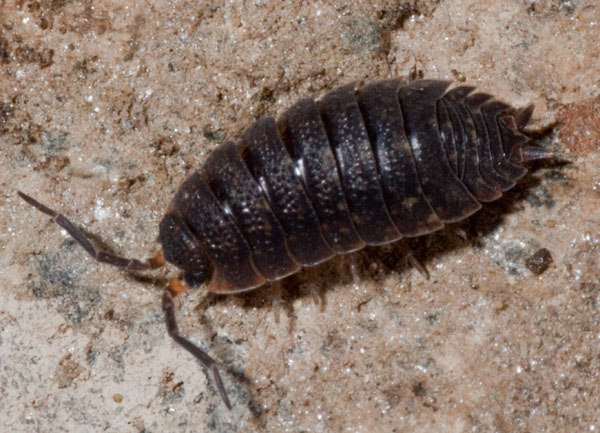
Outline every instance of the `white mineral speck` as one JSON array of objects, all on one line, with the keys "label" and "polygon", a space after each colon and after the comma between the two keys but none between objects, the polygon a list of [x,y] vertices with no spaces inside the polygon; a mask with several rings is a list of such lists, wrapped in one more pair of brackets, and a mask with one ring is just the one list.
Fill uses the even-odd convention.
[{"label": "white mineral speck", "polygon": [[102,221],[108,217],[110,217],[111,213],[109,208],[104,208],[103,205],[103,199],[102,201],[101,199],[96,201],[96,205],[94,209],[94,216],[98,221]]}]

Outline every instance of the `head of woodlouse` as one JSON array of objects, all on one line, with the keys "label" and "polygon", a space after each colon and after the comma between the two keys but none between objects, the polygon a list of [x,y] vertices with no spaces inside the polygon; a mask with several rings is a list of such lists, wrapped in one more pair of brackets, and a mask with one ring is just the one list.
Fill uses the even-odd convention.
[{"label": "head of woodlouse", "polygon": [[159,231],[159,241],[162,246],[163,256],[167,261],[184,270],[183,278],[186,284],[191,288],[195,288],[211,280],[213,272],[211,261],[198,241],[182,221],[172,213],[168,213],[164,217],[160,224]]}]

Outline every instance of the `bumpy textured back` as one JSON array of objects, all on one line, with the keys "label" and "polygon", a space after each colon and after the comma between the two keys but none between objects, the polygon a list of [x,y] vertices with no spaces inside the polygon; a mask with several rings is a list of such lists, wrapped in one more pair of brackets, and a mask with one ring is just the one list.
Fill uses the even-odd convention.
[{"label": "bumpy textured back", "polygon": [[368,245],[377,245],[426,234],[442,228],[444,224],[462,220],[480,209],[481,203],[496,200],[528,171],[522,165],[527,137],[520,131],[531,115],[531,106],[517,114],[511,107],[469,86],[460,86],[448,90],[451,82],[431,80],[404,81],[400,79],[388,79],[362,85],[351,84],[333,90],[317,101],[310,98],[301,100],[286,111],[278,121],[267,116],[252,124],[236,143],[224,142],[211,154],[200,171],[193,173],[180,187],[160,227],[160,238],[166,260],[181,268],[187,283],[194,287],[207,282],[209,290],[220,292],[244,291],[297,272],[301,267],[318,264],[337,254],[349,253]]}]

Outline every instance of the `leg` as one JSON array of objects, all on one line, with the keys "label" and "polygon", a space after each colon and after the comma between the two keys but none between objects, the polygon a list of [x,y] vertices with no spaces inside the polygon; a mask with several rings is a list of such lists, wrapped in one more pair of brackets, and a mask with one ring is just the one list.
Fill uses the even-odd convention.
[{"label": "leg", "polygon": [[415,257],[411,249],[407,243],[403,240],[399,242],[401,250],[405,257],[406,261],[419,271],[420,274],[427,280],[429,280],[430,276],[428,271],[426,267]]},{"label": "leg", "polygon": [[143,270],[154,269],[160,267],[165,263],[161,253],[158,254],[153,258],[145,262],[135,259],[129,259],[104,251],[96,249],[87,237],[64,216],[50,209],[24,193],[18,191],[19,196],[28,203],[43,213],[51,217],[56,223],[67,231],[71,237],[85,249],[91,257],[100,262],[119,267],[123,267],[129,270]]},{"label": "leg", "polygon": [[275,323],[278,324],[280,323],[280,314],[282,306],[282,290],[280,282],[274,282],[271,288],[271,292],[273,296],[271,303],[272,311],[273,309]]},{"label": "leg", "polygon": [[316,284],[310,284],[309,288],[309,292],[313,302],[315,306],[320,307],[320,311],[324,313],[325,299],[323,293],[320,286]]},{"label": "leg", "polygon": [[413,265],[426,280],[429,280],[430,276],[429,272],[425,266],[416,258],[412,252],[412,251],[408,250],[407,253],[406,257],[408,261]]},{"label": "leg", "polygon": [[204,367],[212,372],[217,389],[223,401],[228,409],[232,409],[231,405],[221,378],[215,361],[208,354],[184,337],[180,336],[176,320],[174,308],[173,297],[169,289],[165,289],[162,298],[162,308],[165,315],[165,319],[168,333],[175,341],[199,360]]},{"label": "leg", "polygon": [[349,265],[349,270],[352,277],[353,283],[355,286],[359,284],[361,279],[361,277],[358,270],[357,271],[356,265],[354,261],[351,261]]}]

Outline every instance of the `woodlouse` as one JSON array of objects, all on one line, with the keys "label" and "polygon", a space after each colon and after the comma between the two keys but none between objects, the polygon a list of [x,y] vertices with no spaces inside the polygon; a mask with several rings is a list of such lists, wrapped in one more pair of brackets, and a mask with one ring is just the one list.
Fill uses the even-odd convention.
[{"label": "woodlouse", "polygon": [[222,144],[209,156],[202,169],[193,173],[181,185],[161,221],[159,240],[163,249],[153,258],[144,262],[100,251],[66,218],[19,191],[23,199],[55,220],[97,261],[134,270],[154,269],[168,262],[182,269],[185,284],[173,279],[161,298],[169,335],[213,372],[217,388],[227,407],[231,406],[214,360],[190,341],[179,335],[174,313],[173,296],[190,287],[194,288],[206,283],[210,292],[230,293],[248,290],[295,273],[303,266],[317,265],[337,254],[345,254],[369,245],[379,245],[440,230],[445,224],[463,220],[481,208],[481,203],[496,200],[527,172],[523,162],[550,157],[549,151],[528,144],[529,138],[521,131],[532,115],[533,105],[518,111],[484,93],[474,93],[474,87],[464,85],[448,90],[450,81],[388,79],[361,85],[354,83],[333,90],[317,101],[307,97],[293,105],[277,121],[271,117],[260,118],[247,129],[236,143],[229,141]]}]

